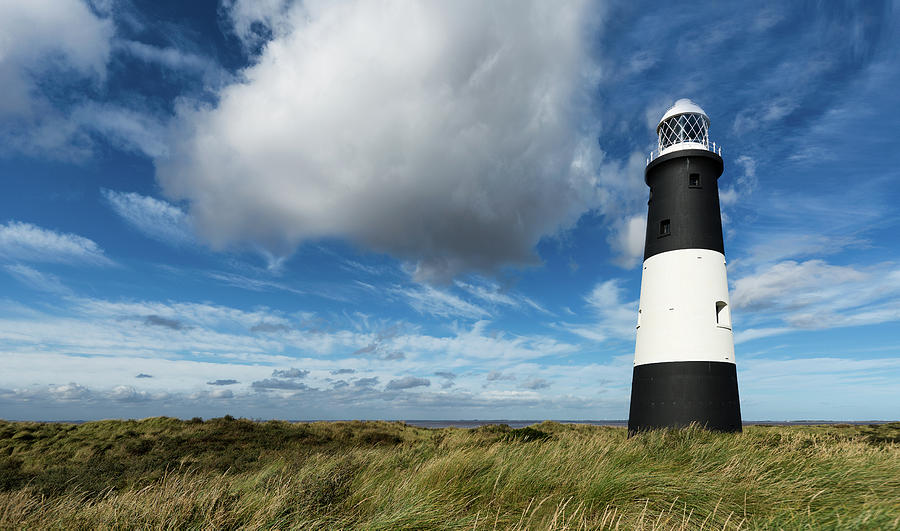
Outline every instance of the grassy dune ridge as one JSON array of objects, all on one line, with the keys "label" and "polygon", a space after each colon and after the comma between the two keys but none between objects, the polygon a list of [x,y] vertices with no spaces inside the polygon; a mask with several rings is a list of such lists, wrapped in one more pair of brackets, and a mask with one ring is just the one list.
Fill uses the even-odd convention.
[{"label": "grassy dune ridge", "polygon": [[544,423],[514,431],[504,425],[467,429],[425,429],[394,422],[286,423],[226,418],[188,421],[162,417],[133,421],[104,421],[75,424],[0,422],[0,528],[161,528],[570,529],[797,529],[900,529],[900,423],[868,426],[751,426],[739,435],[710,433],[696,428],[646,433],[626,440],[624,428]]}]

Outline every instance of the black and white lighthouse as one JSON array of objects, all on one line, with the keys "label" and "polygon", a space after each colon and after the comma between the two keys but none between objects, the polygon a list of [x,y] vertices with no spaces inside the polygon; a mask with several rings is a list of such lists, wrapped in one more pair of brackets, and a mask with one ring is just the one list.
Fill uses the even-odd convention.
[{"label": "black and white lighthouse", "polygon": [[722,150],[709,140],[709,118],[699,106],[687,99],[679,99],[664,115],[657,126],[658,148],[647,160],[644,180],[650,189],[628,430],[630,435],[648,429],[685,426],[694,422],[712,430],[732,432],[742,431],[717,180],[723,172]]}]

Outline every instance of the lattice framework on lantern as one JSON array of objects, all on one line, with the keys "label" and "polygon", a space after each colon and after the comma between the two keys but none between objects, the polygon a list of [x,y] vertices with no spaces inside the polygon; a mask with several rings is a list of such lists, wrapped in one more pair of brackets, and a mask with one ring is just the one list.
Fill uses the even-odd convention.
[{"label": "lattice framework on lantern", "polygon": [[708,133],[709,121],[706,117],[700,114],[692,113],[680,114],[682,115],[673,116],[661,123],[658,129],[658,144],[661,151],[675,144],[686,142],[698,143],[708,147],[709,143]]},{"label": "lattice framework on lantern", "polygon": [[664,153],[671,147],[681,143],[700,144],[708,150],[721,155],[721,147],[710,141],[708,135],[709,121],[706,116],[696,113],[685,113],[670,117],[662,122],[658,128],[658,150],[651,151],[645,162],[648,164]]}]

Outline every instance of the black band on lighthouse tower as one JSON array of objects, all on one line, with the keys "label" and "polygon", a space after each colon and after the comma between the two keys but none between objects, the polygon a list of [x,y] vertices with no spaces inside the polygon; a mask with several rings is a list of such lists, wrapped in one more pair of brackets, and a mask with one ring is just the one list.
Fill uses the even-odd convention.
[{"label": "black band on lighthouse tower", "polygon": [[629,422],[629,434],[644,430],[687,426],[694,422],[714,431],[741,432],[741,422],[736,370],[735,363],[699,361],[685,361],[644,364],[634,367]]},{"label": "black band on lighthouse tower", "polygon": [[[681,150],[664,155],[652,161],[645,170],[645,181],[650,188],[650,198],[648,202],[647,232],[645,242],[644,261],[656,254],[672,250],[694,248],[715,250],[724,255],[724,249],[717,181],[723,171],[723,162],[720,156],[708,150]],[[659,225],[665,220],[669,221],[669,232],[664,236],[659,233]]]},{"label": "black band on lighthouse tower", "polygon": [[642,281],[628,430],[629,435],[648,429],[682,427],[694,423],[716,431],[741,431],[741,420],[725,265],[724,248],[717,181],[725,168],[718,148],[708,137],[709,120],[704,111],[689,100],[679,100],[665,115],[658,126],[659,152],[651,155],[645,173],[645,182],[650,188]]}]

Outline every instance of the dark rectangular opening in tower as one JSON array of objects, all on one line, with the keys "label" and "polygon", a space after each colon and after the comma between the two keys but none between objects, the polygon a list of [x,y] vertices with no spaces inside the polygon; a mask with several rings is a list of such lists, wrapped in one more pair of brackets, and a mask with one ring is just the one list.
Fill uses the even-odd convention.
[{"label": "dark rectangular opening in tower", "polygon": [[696,188],[700,188],[701,184],[700,173],[691,173],[689,176],[689,187]]},{"label": "dark rectangular opening in tower", "polygon": [[659,229],[659,236],[666,236],[671,233],[670,228],[670,219],[660,220]]},{"label": "dark rectangular opening in tower", "polygon": [[731,321],[730,312],[728,305],[725,301],[716,301],[715,305],[716,311],[716,320],[717,326],[731,330]]}]

